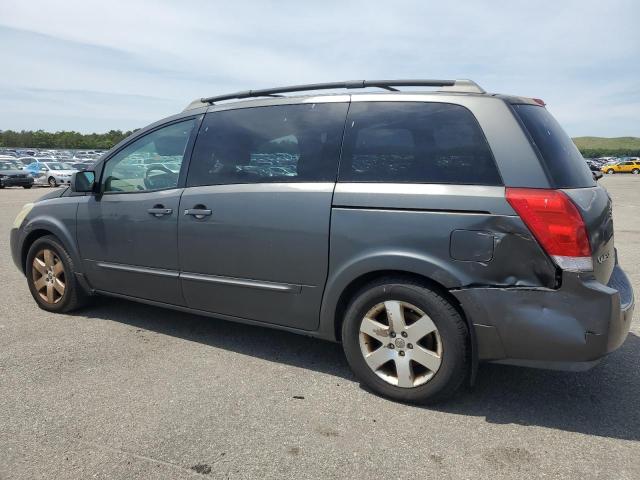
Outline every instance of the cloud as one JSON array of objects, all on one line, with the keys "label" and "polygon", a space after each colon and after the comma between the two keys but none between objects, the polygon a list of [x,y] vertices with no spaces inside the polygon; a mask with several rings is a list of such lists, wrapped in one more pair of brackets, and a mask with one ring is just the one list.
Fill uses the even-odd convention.
[{"label": "cloud", "polygon": [[[541,97],[572,135],[640,135],[640,103],[638,92],[640,42],[635,23],[640,16],[640,4],[631,0],[603,2],[593,0],[460,2],[404,1],[381,3],[328,0],[321,2],[264,1],[252,2],[117,0],[106,2],[67,0],[63,5],[43,0],[4,0],[0,6],[0,40],[3,46],[3,68],[11,74],[0,77],[0,128],[94,129],[129,128],[142,125],[180,110],[193,98],[229,91],[289,84],[363,78],[473,78],[487,90]],[[39,105],[20,108],[27,97]]]}]

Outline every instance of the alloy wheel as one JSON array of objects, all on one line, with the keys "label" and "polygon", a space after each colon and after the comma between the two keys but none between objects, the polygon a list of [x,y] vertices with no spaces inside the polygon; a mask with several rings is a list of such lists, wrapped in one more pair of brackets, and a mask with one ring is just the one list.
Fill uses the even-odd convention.
[{"label": "alloy wheel", "polygon": [[390,300],[376,305],[367,312],[361,322],[359,340],[361,352],[366,363],[377,376],[392,385],[404,388],[410,388],[420,386],[430,381],[441,366],[443,345],[437,328],[431,318],[416,306],[402,301]]},{"label": "alloy wheel", "polygon": [[35,255],[32,265],[32,279],[35,289],[42,300],[49,304],[56,304],[63,298],[66,288],[66,282],[64,266],[61,260],[55,252],[48,248],[44,248]]}]

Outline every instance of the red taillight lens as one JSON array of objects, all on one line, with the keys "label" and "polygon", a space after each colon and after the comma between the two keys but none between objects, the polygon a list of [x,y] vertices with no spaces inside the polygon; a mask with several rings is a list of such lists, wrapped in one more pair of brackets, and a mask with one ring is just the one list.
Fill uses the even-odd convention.
[{"label": "red taillight lens", "polygon": [[563,191],[547,189],[513,188],[506,188],[506,199],[518,214],[544,249],[560,267],[569,270],[592,270],[591,248],[584,222],[579,212],[568,196]]}]

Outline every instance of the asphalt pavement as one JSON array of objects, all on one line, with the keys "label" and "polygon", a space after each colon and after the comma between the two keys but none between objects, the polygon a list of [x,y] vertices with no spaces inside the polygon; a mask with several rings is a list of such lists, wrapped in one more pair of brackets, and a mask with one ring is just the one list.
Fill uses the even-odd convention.
[{"label": "asphalt pavement", "polygon": [[[279,479],[283,478],[412,479],[510,479],[519,478],[640,479],[640,308],[636,309],[632,330],[625,344],[590,371],[581,373],[554,372],[486,364],[481,366],[475,388],[436,408],[409,406],[382,399],[363,389],[351,374],[339,345],[265,328],[236,324],[114,299],[101,299],[91,307],[66,316],[42,312],[30,297],[25,280],[11,262],[7,235],[20,206],[46,193],[45,188],[0,190],[0,417],[0,479],[169,479],[186,478]],[[601,180],[613,196],[617,246],[621,263],[632,280],[636,294],[640,296],[640,176],[616,175]]]}]

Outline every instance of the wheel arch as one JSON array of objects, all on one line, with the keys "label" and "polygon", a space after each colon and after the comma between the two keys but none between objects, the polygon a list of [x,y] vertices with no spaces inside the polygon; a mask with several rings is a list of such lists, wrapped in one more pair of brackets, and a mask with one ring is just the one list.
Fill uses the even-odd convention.
[{"label": "wheel arch", "polygon": [[334,341],[341,342],[342,326],[346,309],[351,298],[364,286],[381,278],[388,277],[419,283],[433,290],[449,301],[463,319],[468,328],[469,336],[469,349],[471,368],[471,373],[469,379],[470,384],[474,384],[478,363],[478,353],[476,332],[470,317],[465,312],[461,304],[455,296],[450,293],[449,289],[458,286],[458,280],[449,272],[444,271],[432,264],[421,265],[414,257],[410,263],[400,262],[392,262],[398,265],[394,268],[382,268],[380,262],[371,262],[368,269],[357,268],[353,265],[334,278],[330,278],[325,289],[320,315],[319,336]]},{"label": "wheel arch", "polygon": [[20,257],[23,273],[26,272],[26,261],[29,250],[35,241],[45,236],[50,235],[56,238],[63,246],[67,251],[73,260],[76,271],[80,273],[81,265],[79,253],[76,247],[73,234],[65,227],[63,223],[55,219],[44,219],[34,218],[24,229],[29,232],[25,236],[21,246],[21,255]]},{"label": "wheel arch", "polygon": [[341,342],[341,334],[343,321],[349,302],[357,292],[367,285],[383,278],[390,278],[413,283],[418,283],[436,292],[449,301],[463,318],[471,330],[472,326],[469,322],[459,301],[440,283],[424,275],[409,271],[388,269],[390,270],[376,270],[365,273],[353,279],[342,291],[336,302],[334,313],[334,320],[333,324],[335,339]]}]

